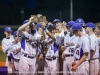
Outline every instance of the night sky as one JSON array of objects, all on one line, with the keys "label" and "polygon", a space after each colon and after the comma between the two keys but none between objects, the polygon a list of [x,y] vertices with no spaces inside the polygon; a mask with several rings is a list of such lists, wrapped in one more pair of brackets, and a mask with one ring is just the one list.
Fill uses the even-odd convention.
[{"label": "night sky", "polygon": [[[22,24],[22,14],[19,12],[23,9],[21,8],[24,8],[24,12],[25,12],[23,15],[23,20],[28,19],[29,19],[30,15],[37,14],[41,14],[46,16],[48,21],[52,21],[51,22],[56,18],[60,18],[62,22],[63,21],[67,21],[66,22],[70,21],[70,0],[0,0],[0,22],[1,20],[0,24],[6,25],[4,24],[13,25]],[[77,20],[75,19],[80,18],[84,19],[85,22],[90,22],[90,21],[95,23],[100,21],[100,0],[73,0],[73,20]]]}]

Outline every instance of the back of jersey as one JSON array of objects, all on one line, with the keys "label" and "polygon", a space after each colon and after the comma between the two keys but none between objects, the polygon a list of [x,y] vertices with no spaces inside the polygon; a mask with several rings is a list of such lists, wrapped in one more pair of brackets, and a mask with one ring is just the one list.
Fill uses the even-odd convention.
[{"label": "back of jersey", "polygon": [[98,40],[95,34],[93,34],[89,36],[90,49],[90,50],[94,50],[95,54],[94,53],[93,58],[98,58],[99,56],[99,51],[98,44]]}]

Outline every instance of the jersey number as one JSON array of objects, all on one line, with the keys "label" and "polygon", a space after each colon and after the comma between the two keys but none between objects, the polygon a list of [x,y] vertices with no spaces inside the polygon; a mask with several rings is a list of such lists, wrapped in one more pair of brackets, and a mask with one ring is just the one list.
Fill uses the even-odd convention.
[{"label": "jersey number", "polygon": [[74,48],[70,48],[69,51],[69,52],[73,53],[74,52]]},{"label": "jersey number", "polygon": [[79,50],[78,51],[77,49],[76,54],[79,55]]}]

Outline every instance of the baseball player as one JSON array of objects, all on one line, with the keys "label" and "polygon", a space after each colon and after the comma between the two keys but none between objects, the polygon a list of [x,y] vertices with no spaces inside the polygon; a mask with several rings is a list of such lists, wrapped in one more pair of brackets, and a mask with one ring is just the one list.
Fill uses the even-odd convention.
[{"label": "baseball player", "polygon": [[4,33],[6,36],[7,37],[3,38],[2,43],[2,48],[5,55],[7,56],[6,61],[6,65],[8,68],[8,72],[11,73],[12,73],[12,68],[13,66],[11,62],[8,62],[8,51],[10,47],[13,40],[12,31],[11,27],[6,27],[4,31]]},{"label": "baseball player", "polygon": [[[70,75],[72,63],[74,61],[74,57],[73,53],[74,55],[74,50],[76,45],[74,44],[77,44],[78,38],[77,36],[73,35],[72,30],[71,28],[74,23],[75,25],[75,22],[73,21],[69,21],[67,24],[67,25],[69,28],[69,33],[67,33],[67,34],[64,38],[64,45],[66,49],[64,50],[62,54],[63,64],[63,75]],[[69,64],[69,62],[70,62],[70,63]]]},{"label": "baseball player", "polygon": [[84,34],[86,34],[85,29],[85,23],[83,19],[79,18],[76,20],[76,23],[78,23],[82,25],[82,30]]},{"label": "baseball player", "polygon": [[90,45],[89,48],[90,46],[90,67],[89,65],[90,69],[90,75],[98,75],[99,73],[99,58],[98,60],[99,56],[99,51],[98,44],[98,40],[95,34],[94,33],[95,28],[95,24],[91,22],[88,22],[86,25],[86,32],[88,35],[88,37]]},{"label": "baseball player", "polygon": [[[37,39],[38,43],[38,50],[37,48],[38,52],[37,57],[38,55],[37,60],[37,67],[38,65],[37,70],[38,72],[41,71],[45,70],[44,69],[44,64],[43,66],[44,62],[44,58],[43,60],[44,53],[43,55],[44,51],[44,47],[42,46],[44,46],[44,42],[43,41],[45,40],[46,36],[44,32],[43,25],[45,23],[37,23],[36,26],[36,34],[34,35]],[[38,75],[43,75],[43,73],[38,73]]]},{"label": "baseball player", "polygon": [[37,45],[36,47],[37,42],[35,37],[31,32],[32,28],[31,30],[32,26],[31,28],[30,23],[33,21],[31,20],[35,18],[33,17],[31,17],[28,22],[24,24],[18,28],[18,33],[19,39],[21,43],[21,55],[19,63],[19,71],[20,75],[35,75],[36,73],[36,51]]},{"label": "baseball player", "polygon": [[[97,36],[99,49],[99,69],[100,67],[100,26],[96,26],[95,31],[96,36]],[[99,73],[100,75],[100,70]]]},{"label": "baseball player", "polygon": [[[63,30],[61,21],[59,19],[55,19],[53,22],[56,26],[57,33],[56,31],[55,35],[49,34],[51,33],[47,30],[49,29],[45,29],[45,32],[48,33],[46,34],[50,36],[51,39],[52,37],[52,39],[57,41],[55,41],[59,46],[61,44],[61,40],[63,36],[64,38],[64,30]],[[61,38],[60,39],[60,37],[61,37]]]},{"label": "baseball player", "polygon": [[74,71],[76,72],[71,74],[78,75],[90,75],[88,74],[89,72],[89,64],[88,60],[90,59],[90,55],[89,57],[90,54],[89,41],[87,37],[87,35],[86,37],[82,31],[82,27],[79,23],[75,23],[72,27],[72,29],[75,35],[78,36],[79,36],[78,42],[75,48],[74,56],[75,58],[74,62],[72,64],[72,71]]},{"label": "baseball player", "polygon": [[[60,50],[59,49],[59,48],[63,43],[64,33],[64,29],[62,28],[62,24],[60,20],[59,19],[55,19],[53,22],[54,25],[55,23],[56,29],[57,33],[56,31],[55,35],[53,35],[47,30],[49,29],[45,29],[46,34],[55,41],[55,44],[58,45],[57,51],[58,49],[59,50],[59,67],[60,67],[59,70],[62,71],[64,70],[62,70],[63,68],[63,61],[61,55],[62,55],[62,51]],[[61,72],[60,74],[62,74]]]},{"label": "baseball player", "polygon": [[[96,35],[98,40],[99,50],[100,50],[100,26],[96,26],[95,31],[95,35]],[[100,55],[100,51],[99,52],[99,57]],[[99,58],[99,60],[100,60],[100,59]]]},{"label": "baseball player", "polygon": [[[16,73],[18,75],[18,71],[19,71],[19,60],[20,60],[21,43],[18,41],[18,37],[17,37],[17,31],[14,32],[13,34],[14,40],[11,45],[9,49],[8,54],[11,59],[8,59],[8,61],[12,61],[13,60],[12,64],[14,64],[14,67],[13,67],[14,71],[17,71],[13,73]],[[12,59],[12,60],[11,59]]]},{"label": "baseball player", "polygon": [[[58,60],[58,50],[55,49],[57,49],[57,45],[54,43],[54,39],[53,41],[49,36],[46,40],[46,48],[48,49],[45,56],[45,62],[44,71],[44,75],[57,75],[60,73],[57,73],[59,69]],[[55,35],[55,26],[53,25],[49,25],[49,28],[48,28],[51,33],[51,34]]]}]

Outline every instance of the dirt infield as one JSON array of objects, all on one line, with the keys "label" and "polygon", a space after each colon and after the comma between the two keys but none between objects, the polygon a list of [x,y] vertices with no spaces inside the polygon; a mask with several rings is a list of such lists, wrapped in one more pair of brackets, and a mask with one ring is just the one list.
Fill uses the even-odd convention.
[{"label": "dirt infield", "polygon": [[[5,62],[1,62],[0,60],[0,67],[4,67],[5,66]],[[2,50],[2,46],[0,46],[0,50]]]},{"label": "dirt infield", "polygon": [[4,67],[5,66],[5,62],[0,62],[0,67]]}]

